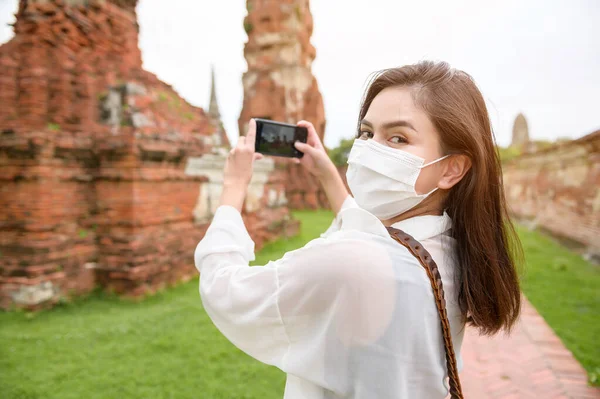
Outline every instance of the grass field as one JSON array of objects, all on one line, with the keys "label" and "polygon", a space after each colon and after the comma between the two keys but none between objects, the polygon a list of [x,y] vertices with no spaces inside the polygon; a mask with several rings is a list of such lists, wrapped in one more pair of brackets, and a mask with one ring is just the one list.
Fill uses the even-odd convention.
[{"label": "grass field", "polygon": [[[278,369],[261,364],[237,349],[220,334],[203,310],[198,291],[198,278],[190,282],[157,294],[140,303],[135,303],[101,294],[47,311],[36,313],[0,313],[0,399],[82,399],[111,398],[242,399],[282,399],[286,375]],[[268,244],[257,255],[257,264],[263,264],[289,250],[297,248],[324,231],[330,224],[333,216],[330,211],[296,212],[294,216],[303,222],[300,234],[292,239]]]},{"label": "grass field", "polygon": [[568,349],[572,351],[576,358],[587,370],[591,380],[598,384],[600,376],[600,267],[592,265],[576,254],[559,245],[552,239],[534,231],[519,227],[518,232],[525,251],[526,265],[522,283],[522,289],[526,296],[557,334]]},{"label": "grass field", "polygon": [[[9,399],[178,398],[226,399],[235,398],[281,399],[286,376],[276,368],[265,366],[242,353],[221,336],[203,311],[198,292],[198,283],[196,279],[190,282],[157,294],[139,304],[100,294],[36,314],[17,312],[0,314],[0,398]],[[525,293],[586,368],[591,371],[600,366],[600,355],[596,337],[600,336],[600,324],[596,315],[600,314],[599,288],[600,278],[598,270],[538,233],[519,230],[525,246],[528,267],[523,286]],[[303,222],[300,234],[292,239],[268,244],[257,256],[256,264],[262,264],[302,245],[325,230],[333,218],[330,212],[295,212],[295,216]]]}]

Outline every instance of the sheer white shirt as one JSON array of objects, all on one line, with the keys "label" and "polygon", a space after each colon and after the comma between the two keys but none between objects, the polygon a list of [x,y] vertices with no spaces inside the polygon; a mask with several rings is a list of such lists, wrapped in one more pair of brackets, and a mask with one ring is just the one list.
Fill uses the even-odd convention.
[{"label": "sheer white shirt", "polygon": [[[327,231],[301,248],[287,253],[280,259],[263,266],[250,267],[248,263],[254,259],[254,246],[239,212],[231,206],[219,206],[210,226],[195,250],[195,264],[200,273],[200,294],[205,309],[215,325],[235,346],[260,361],[277,367],[287,373],[284,399],[385,399],[396,398],[425,399],[444,398],[448,394],[446,365],[441,327],[430,282],[423,268],[408,250],[392,239],[379,219],[357,206],[353,198],[349,196]],[[462,365],[460,353],[464,330],[464,320],[457,303],[457,289],[454,279],[454,239],[448,235],[452,222],[446,213],[441,216],[418,216],[392,225],[415,237],[428,250],[437,264],[443,281],[453,341],[460,369]]]}]

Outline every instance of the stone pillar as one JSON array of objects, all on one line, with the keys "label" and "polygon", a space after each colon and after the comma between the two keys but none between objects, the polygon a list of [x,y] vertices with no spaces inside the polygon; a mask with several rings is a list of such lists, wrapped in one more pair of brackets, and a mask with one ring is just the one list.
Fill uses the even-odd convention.
[{"label": "stone pillar", "polygon": [[291,0],[279,1],[247,0],[248,14],[243,23],[249,38],[243,50],[249,69],[243,76],[244,98],[243,107],[239,120],[240,133],[244,135],[249,119],[253,117],[263,117],[284,122],[294,123],[302,119],[312,121],[322,138],[325,130],[325,122],[323,102],[316,80],[312,73],[311,66],[317,52],[309,40],[313,29],[313,22],[308,0]]},{"label": "stone pillar", "polygon": [[[325,132],[325,120],[323,102],[316,79],[312,73],[311,67],[316,54],[315,48],[310,42],[313,26],[313,21],[308,0],[291,0],[279,1],[247,0],[248,13],[243,24],[249,38],[243,51],[249,68],[243,75],[244,99],[239,122],[240,135],[245,135],[249,118],[256,117],[291,123],[295,123],[300,120],[307,120],[313,123],[322,140]],[[286,180],[286,191],[292,208],[316,208],[327,205],[320,200],[324,198],[317,181],[299,166],[290,163],[280,158],[277,162],[287,167],[289,174]]]},{"label": "stone pillar", "polygon": [[521,113],[519,113],[515,120],[513,125],[511,145],[523,149],[525,149],[528,144],[530,140],[527,122],[525,116]]}]

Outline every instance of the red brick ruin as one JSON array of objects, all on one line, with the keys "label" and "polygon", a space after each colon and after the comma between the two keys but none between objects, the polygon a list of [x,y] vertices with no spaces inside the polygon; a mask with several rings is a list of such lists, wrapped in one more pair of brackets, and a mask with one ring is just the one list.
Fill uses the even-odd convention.
[{"label": "red brick ruin", "polygon": [[[208,113],[187,103],[169,86],[142,68],[141,54],[138,47],[137,0],[21,0],[14,28],[15,37],[0,48],[0,308],[50,306],[61,298],[89,292],[96,286],[130,296],[139,296],[194,276],[193,250],[206,229],[218,202],[224,157],[229,144],[217,112]],[[298,226],[289,216],[284,190],[288,172],[270,162],[258,164],[243,214],[252,235],[259,247],[267,240],[294,233]]]},{"label": "red brick ruin", "polygon": [[566,243],[595,260],[600,262],[600,129],[578,139],[555,144],[547,148],[526,152],[520,156],[504,163],[503,172],[507,198],[513,215],[525,220],[533,227],[539,227],[557,237],[564,239]]},{"label": "red brick ruin", "polygon": [[[240,134],[244,134],[249,118],[257,117],[292,123],[305,119],[312,122],[323,140],[325,121],[323,101],[316,80],[311,71],[311,66],[316,54],[314,46],[310,43],[313,27],[313,21],[308,0],[282,0],[278,1],[258,0],[247,0],[248,14],[243,22],[248,38],[244,51],[249,70],[243,75],[244,97],[243,107],[239,120]],[[294,165],[284,160],[278,160],[277,164],[287,169],[286,195],[291,207],[299,209],[307,208],[312,209],[328,206],[327,200],[318,182],[299,165]]]},{"label": "red brick ruin", "polygon": [[[135,0],[20,0],[12,41],[0,46],[0,308],[50,306],[61,299],[89,292],[95,287],[137,297],[197,275],[192,260],[194,247],[205,231],[217,206],[222,186],[222,171],[229,144],[220,117],[213,80],[209,112],[186,103],[172,88],[142,68]],[[512,141],[526,152],[503,165],[508,200],[514,215],[579,244],[592,256],[600,254],[600,132],[538,150],[530,142],[524,116],[517,118]],[[239,123],[242,134],[250,117],[264,117],[293,123],[303,118],[313,122],[322,138],[325,128],[323,101],[310,67],[316,52],[310,41],[312,22],[308,0],[247,0],[248,15],[243,23],[249,38],[244,50],[249,70],[243,75],[244,101]],[[295,234],[299,224],[290,217],[288,208],[314,208],[327,205],[318,183],[299,168],[284,160],[265,159],[257,163],[242,215],[258,247],[270,239]]]}]

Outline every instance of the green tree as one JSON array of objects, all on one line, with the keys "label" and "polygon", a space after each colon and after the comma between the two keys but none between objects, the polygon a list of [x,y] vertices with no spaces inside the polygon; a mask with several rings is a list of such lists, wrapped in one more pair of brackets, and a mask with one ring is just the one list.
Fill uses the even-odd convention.
[{"label": "green tree", "polygon": [[343,166],[347,164],[348,156],[350,152],[354,139],[342,139],[337,147],[330,150],[328,152],[330,158],[336,166]]}]

